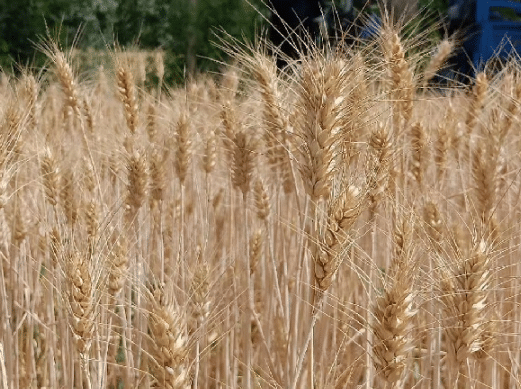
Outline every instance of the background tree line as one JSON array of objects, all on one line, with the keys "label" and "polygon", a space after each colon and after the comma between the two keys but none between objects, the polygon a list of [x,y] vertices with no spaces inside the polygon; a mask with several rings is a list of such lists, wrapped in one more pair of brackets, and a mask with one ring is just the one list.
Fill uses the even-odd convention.
[{"label": "background tree line", "polygon": [[112,46],[114,42],[123,47],[135,46],[141,49],[151,49],[162,48],[166,54],[166,59],[170,73],[167,77],[180,77],[187,72],[211,70],[218,68],[217,60],[225,59],[223,53],[213,44],[216,34],[222,29],[235,38],[253,39],[256,31],[262,28],[264,24],[263,14],[268,16],[269,12],[260,0],[77,0],[0,0],[0,66],[5,71],[16,70],[18,66],[42,66],[45,57],[35,49],[35,44],[47,35],[47,31],[66,48],[73,44],[80,49],[105,49]]}]

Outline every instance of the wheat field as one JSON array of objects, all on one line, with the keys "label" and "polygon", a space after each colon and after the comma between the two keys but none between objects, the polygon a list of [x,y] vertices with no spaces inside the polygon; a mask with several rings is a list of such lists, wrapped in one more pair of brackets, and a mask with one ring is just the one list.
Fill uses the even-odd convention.
[{"label": "wheat field", "polygon": [[160,56],[154,69],[136,66],[123,51],[113,55],[114,71],[101,70],[86,76],[76,75],[74,61],[50,40],[40,45],[49,58],[49,71],[42,73],[23,72],[18,78],[0,75],[0,388],[285,388],[289,389],[364,388],[520,388],[521,370],[521,227],[521,147],[520,140],[521,68],[514,61],[498,72],[480,72],[468,88],[454,84],[442,89],[429,82],[453,50],[454,41],[444,40],[436,47],[419,51],[414,41],[403,39],[398,29],[386,24],[374,42],[326,49],[311,48],[281,72],[264,45],[225,45],[237,60],[218,75],[200,75],[181,87],[144,88],[142,72],[154,71],[161,82],[165,69]]}]

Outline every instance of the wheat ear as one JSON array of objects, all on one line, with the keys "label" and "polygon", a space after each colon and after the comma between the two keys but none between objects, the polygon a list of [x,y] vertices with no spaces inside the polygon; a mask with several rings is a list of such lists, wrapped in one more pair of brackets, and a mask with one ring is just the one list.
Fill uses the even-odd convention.
[{"label": "wheat ear", "polygon": [[472,175],[475,185],[476,205],[476,209],[481,220],[485,224],[490,220],[496,201],[497,182],[496,173],[496,160],[494,148],[483,143],[478,145],[477,149],[474,151],[472,161]]},{"label": "wheat ear", "polygon": [[136,133],[138,122],[138,108],[135,93],[134,79],[131,71],[129,67],[120,64],[117,69],[116,77],[119,95],[124,107],[124,111],[127,127],[132,135]]},{"label": "wheat ear", "polygon": [[299,121],[297,125],[297,133],[303,141],[298,151],[300,159],[299,168],[306,192],[314,203],[322,198],[328,200],[333,178],[337,170],[339,151],[340,129],[344,127],[346,104],[346,87],[348,80],[347,68],[343,61],[323,58],[307,60],[303,65],[299,89],[299,99],[298,103],[299,115]]},{"label": "wheat ear", "polygon": [[127,165],[127,171],[128,177],[126,201],[127,210],[130,217],[134,217],[137,213],[142,205],[146,197],[147,186],[148,182],[146,168],[146,161],[144,153],[136,151],[128,158]]},{"label": "wheat ear", "polygon": [[447,354],[447,366],[459,388],[467,388],[469,383],[468,360],[482,349],[484,324],[486,322],[485,309],[490,288],[491,273],[490,268],[491,257],[485,242],[481,241],[473,249],[468,257],[459,258],[449,271],[441,280],[441,293],[440,300],[443,304],[446,322],[445,329],[446,338],[445,347]]},{"label": "wheat ear", "polygon": [[411,130],[411,145],[412,151],[411,172],[413,176],[418,184],[421,190],[423,187],[423,179],[425,171],[426,157],[426,135],[423,127],[420,122],[417,122],[412,125]]},{"label": "wheat ear", "polygon": [[43,156],[41,162],[40,168],[44,186],[45,190],[46,197],[48,201],[52,206],[56,206],[58,202],[60,193],[59,188],[60,178],[59,174],[59,170],[55,159],[53,154],[50,149],[51,148],[46,148]]},{"label": "wheat ear", "polygon": [[316,284],[321,292],[325,291],[330,287],[338,269],[347,254],[347,245],[350,230],[361,212],[364,198],[359,189],[353,186],[349,186],[336,198],[331,203],[328,207],[327,227],[319,245],[315,247],[319,250],[314,255],[315,264],[314,268]]},{"label": "wheat ear", "polygon": [[394,252],[388,280],[381,295],[377,297],[376,303],[374,307],[374,319],[372,327],[374,338],[373,350],[377,375],[382,380],[391,388],[401,388],[404,372],[407,367],[411,346],[411,326],[412,318],[415,313],[413,309],[414,296],[413,291],[416,266],[413,261],[412,250],[412,228],[406,219],[396,222],[394,237]]},{"label": "wheat ear", "polygon": [[96,289],[93,282],[91,257],[91,253],[82,253],[75,251],[67,257],[65,267],[66,275],[65,280],[68,299],[69,317],[70,327],[74,336],[76,347],[80,354],[82,371],[84,375],[83,380],[87,385],[87,389],[91,389],[91,382],[88,358],[89,352],[93,338],[95,314],[96,307],[94,293]]},{"label": "wheat ear", "polygon": [[76,197],[75,186],[75,180],[74,173],[72,169],[67,169],[61,177],[61,185],[60,198],[65,216],[68,223],[71,228],[74,228],[76,222],[78,217],[78,205]]},{"label": "wheat ear", "polygon": [[191,126],[187,115],[183,112],[178,120],[175,133],[176,147],[174,167],[178,178],[179,178],[181,185],[184,185],[189,166],[191,159]]},{"label": "wheat ear", "polygon": [[160,288],[156,288],[149,297],[150,307],[150,311],[148,319],[148,326],[150,333],[150,353],[151,359],[150,372],[153,378],[153,384],[155,388],[172,389],[189,389],[189,379],[187,365],[187,347],[186,320],[174,303]]},{"label": "wheat ear", "polygon": [[278,83],[279,83],[275,61],[271,58],[261,53],[257,52],[251,59],[252,70],[255,78],[260,88],[263,104],[263,117],[266,131],[264,136],[268,160],[269,164],[275,168],[280,169],[278,157],[281,151],[277,150],[283,146],[283,135],[287,130],[287,120],[281,106],[281,98]]},{"label": "wheat ear", "polygon": [[245,199],[248,192],[249,192],[254,164],[255,142],[249,137],[248,137],[244,131],[240,131],[235,134],[234,141],[232,173],[232,183],[234,187],[241,190]]},{"label": "wheat ear", "polygon": [[477,122],[480,113],[484,105],[489,83],[487,77],[485,73],[481,72],[476,77],[475,83],[472,89],[472,95],[469,106],[467,112],[465,123],[465,127],[468,135],[472,132]]},{"label": "wheat ear", "polygon": [[423,74],[423,83],[425,88],[428,85],[429,81],[435,77],[437,73],[442,67],[445,62],[450,56],[453,53],[455,44],[453,39],[448,39],[446,38],[439,42],[437,46],[436,50],[434,54],[427,65]]},{"label": "wheat ear", "polygon": [[399,132],[400,116],[406,124],[412,116],[414,91],[414,75],[405,57],[405,51],[400,38],[398,34],[389,27],[384,28],[381,36],[384,53],[384,57],[389,67],[389,71],[391,82],[391,98],[394,103],[395,111],[393,115],[394,130]]},{"label": "wheat ear", "polygon": [[371,215],[373,217],[379,204],[384,196],[389,182],[393,143],[390,133],[386,127],[380,124],[376,130],[372,133],[369,141],[369,145],[371,149],[372,158],[369,177],[369,194]]}]

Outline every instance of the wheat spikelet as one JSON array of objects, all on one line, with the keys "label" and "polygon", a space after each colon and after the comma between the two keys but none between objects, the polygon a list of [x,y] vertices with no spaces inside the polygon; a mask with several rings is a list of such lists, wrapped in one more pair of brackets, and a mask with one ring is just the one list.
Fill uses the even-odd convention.
[{"label": "wheat spikelet", "polygon": [[346,91],[346,85],[348,81],[347,69],[342,60],[316,60],[312,59],[303,64],[299,89],[299,98],[298,107],[299,111],[298,134],[303,141],[298,150],[300,159],[299,168],[306,192],[314,202],[321,198],[329,199],[330,189],[333,177],[337,169],[338,151],[340,135],[340,129],[345,127]]},{"label": "wheat spikelet", "polygon": [[291,161],[288,150],[284,147],[279,147],[279,155],[278,157],[281,170],[282,187],[285,194],[289,194],[293,192],[295,188],[295,180]]},{"label": "wheat spikelet", "polygon": [[65,56],[58,46],[55,42],[49,42],[44,51],[54,63],[56,67],[56,70],[60,84],[66,98],[66,106],[71,108],[77,117],[80,117],[81,111],[79,93],[72,70]]},{"label": "wheat spikelet", "polygon": [[216,164],[217,152],[216,139],[214,131],[210,131],[206,139],[204,147],[204,152],[202,158],[202,163],[201,163],[203,171],[208,175],[214,170]]},{"label": "wheat spikelet", "polygon": [[12,229],[11,237],[14,245],[19,247],[26,237],[28,233],[24,216],[20,207],[17,203],[15,210],[14,221]]},{"label": "wheat spikelet", "polygon": [[60,196],[61,202],[66,219],[70,226],[74,227],[78,217],[78,206],[76,198],[75,186],[75,182],[74,171],[71,169],[67,169],[61,177],[61,187]]},{"label": "wheat spikelet", "polygon": [[154,143],[156,139],[157,135],[156,108],[155,104],[151,101],[148,105],[147,110],[146,132],[147,132],[149,142]]},{"label": "wheat spikelet", "polygon": [[157,288],[149,299],[151,305],[148,320],[148,326],[151,338],[150,345],[150,353],[151,359],[150,372],[153,378],[152,387],[168,389],[179,389],[189,388],[189,380],[187,366],[187,349],[186,322],[182,314],[176,307],[173,302],[169,301],[161,289]]},{"label": "wheat spikelet", "polygon": [[60,179],[59,170],[55,159],[53,154],[47,146],[41,160],[40,170],[42,177],[45,190],[46,197],[51,205],[56,206],[58,202],[59,198],[59,185]]},{"label": "wheat spikelet", "polygon": [[338,269],[345,257],[346,244],[350,230],[361,212],[363,197],[357,187],[350,186],[341,193],[338,197],[331,201],[328,207],[328,221],[327,228],[319,244],[315,246],[314,260],[315,264],[314,269],[316,283],[320,291],[326,291],[331,285]]},{"label": "wheat spikelet", "polygon": [[251,59],[252,63],[251,65],[254,76],[260,88],[263,104],[263,119],[266,129],[264,137],[266,144],[266,150],[269,164],[275,168],[280,168],[278,165],[278,156],[280,152],[279,148],[283,147],[282,142],[282,136],[287,130],[287,121],[281,108],[281,98],[278,85],[277,70],[275,61],[271,58],[257,51]]},{"label": "wheat spikelet", "polygon": [[53,267],[56,267],[59,261],[63,254],[63,247],[61,235],[59,231],[56,227],[53,227],[50,234],[50,243],[49,247],[51,262]]},{"label": "wheat spikelet", "polygon": [[124,238],[120,237],[116,243],[109,257],[109,272],[107,288],[110,296],[115,300],[123,287],[126,279],[125,274],[126,276],[128,261],[127,246]]},{"label": "wheat spikelet", "polygon": [[208,316],[210,312],[210,307],[211,303],[209,293],[210,289],[209,280],[209,267],[207,262],[203,262],[197,265],[191,282],[191,301],[193,316],[197,323],[202,323]]},{"label": "wheat spikelet", "polygon": [[448,151],[450,147],[450,139],[448,131],[445,123],[440,123],[437,127],[437,136],[434,147],[434,161],[436,165],[437,171],[437,177],[439,183],[445,175],[447,165]]},{"label": "wheat spikelet", "polygon": [[94,168],[91,162],[88,158],[83,158],[82,171],[83,175],[82,178],[82,183],[87,190],[92,195],[98,183],[96,177]]},{"label": "wheat spikelet", "polygon": [[94,243],[96,240],[98,234],[99,224],[99,220],[98,212],[99,214],[98,205],[95,200],[91,199],[84,204],[84,221],[87,235],[89,239],[89,242]]},{"label": "wheat spikelet", "polygon": [[22,80],[24,88],[24,92],[26,96],[28,117],[28,125],[32,130],[36,130],[37,122],[37,103],[39,92],[39,84],[34,76],[34,75],[24,72]]},{"label": "wheat spikelet", "polygon": [[449,57],[453,52],[455,44],[454,40],[445,38],[438,43],[435,54],[431,58],[424,71],[423,76],[424,87],[434,78],[437,73],[442,67],[444,63]]},{"label": "wheat spikelet", "polygon": [[369,196],[373,215],[388,186],[393,144],[390,133],[385,126],[380,124],[376,130],[372,133],[369,141],[369,145],[372,151],[373,158],[370,175],[369,176]]},{"label": "wheat spikelet", "polygon": [[465,122],[465,127],[468,135],[472,132],[477,122],[479,114],[480,114],[485,102],[485,100],[488,88],[488,81],[487,77],[485,73],[481,72],[476,76],[476,80],[472,90],[472,96],[469,105]]},{"label": "wheat spikelet", "polygon": [[70,320],[70,327],[73,333],[77,348],[80,354],[87,355],[91,345],[94,322],[95,309],[94,300],[94,293],[95,289],[92,278],[91,259],[89,256],[75,251],[66,258],[65,268],[67,277],[65,277],[69,308]]},{"label": "wheat spikelet", "polygon": [[138,108],[135,95],[134,85],[134,81],[132,73],[128,66],[118,65],[116,76],[119,95],[124,106],[124,110],[127,127],[133,136],[136,132],[138,124]]},{"label": "wheat spikelet", "polygon": [[412,161],[411,162],[412,165],[411,170],[413,176],[421,188],[423,183],[423,179],[425,170],[426,151],[425,147],[426,143],[426,137],[425,132],[421,123],[417,122],[412,125],[411,130]]},{"label": "wheat spikelet", "polygon": [[234,108],[231,104],[227,103],[222,106],[220,113],[220,117],[222,122],[223,128],[222,141],[224,146],[227,151],[233,150],[233,144],[236,133],[239,131],[239,125]]},{"label": "wheat spikelet", "polygon": [[175,134],[176,148],[174,165],[176,173],[182,185],[183,185],[186,177],[191,158],[191,132],[190,123],[186,113],[182,113],[177,123]]},{"label": "wheat spikelet", "polygon": [[250,239],[250,254],[249,252],[250,260],[250,275],[253,275],[256,271],[258,265],[262,256],[262,248],[264,241],[264,235],[263,230],[259,229],[255,231]]},{"label": "wheat spikelet", "polygon": [[511,100],[510,100],[503,118],[499,126],[500,130],[500,142],[502,143],[503,139],[507,136],[511,129],[513,124],[518,120],[519,108],[519,102],[521,99],[521,78],[517,76],[517,81],[515,85],[513,94]]},{"label": "wheat spikelet", "polygon": [[483,222],[487,222],[490,218],[496,202],[496,193],[497,187],[496,168],[494,152],[491,148],[484,144],[480,144],[474,152],[472,162],[472,175],[475,183],[476,207],[478,214]]},{"label": "wheat spikelet", "polygon": [[151,156],[150,161],[149,167],[150,185],[150,194],[152,201],[159,202],[163,200],[164,196],[164,192],[166,187],[165,168],[165,163],[166,157],[165,153],[160,153],[158,149],[154,149]]},{"label": "wheat spikelet", "polygon": [[414,296],[413,292],[415,265],[412,260],[411,241],[411,228],[408,221],[403,220],[396,223],[394,238],[395,238],[394,251],[388,283],[384,287],[384,291],[377,299],[374,308],[374,321],[373,325],[374,341],[373,349],[374,355],[374,361],[378,377],[391,387],[399,387],[408,363],[408,358],[411,348],[410,329],[412,318],[415,313],[413,306]]},{"label": "wheat spikelet", "polygon": [[238,89],[239,83],[239,77],[236,70],[231,67],[229,67],[223,75],[221,82],[220,95],[220,99],[222,103],[228,103],[233,102]]},{"label": "wheat spikelet", "polygon": [[399,35],[388,27],[383,30],[381,37],[384,53],[384,57],[389,67],[389,71],[391,82],[391,93],[397,112],[393,113],[393,117],[395,126],[395,130],[398,130],[398,117],[402,117],[405,123],[409,122],[412,115],[414,90],[414,86],[413,73],[408,64],[405,58],[405,52]]},{"label": "wheat spikelet", "polygon": [[249,191],[254,164],[254,157],[255,145],[254,141],[250,138],[242,131],[235,133],[233,155],[232,178],[232,183],[234,187],[240,189],[245,197]]},{"label": "wheat spikelet", "polygon": [[443,304],[446,323],[444,329],[446,336],[445,345],[449,366],[459,373],[457,379],[459,387],[464,388],[468,380],[467,365],[468,359],[480,351],[482,347],[485,318],[485,309],[490,287],[491,274],[490,269],[490,256],[487,245],[482,240],[473,249],[469,256],[458,258],[456,263],[451,266],[449,271],[441,281],[441,293],[440,300]]},{"label": "wheat spikelet", "polygon": [[257,215],[258,219],[262,221],[266,221],[270,213],[270,202],[268,194],[266,191],[262,182],[259,178],[255,183],[254,188],[254,203],[257,211]]},{"label": "wheat spikelet", "polygon": [[86,121],[87,129],[91,135],[92,133],[93,135],[94,131],[95,125],[93,111],[92,113],[92,108],[90,102],[85,98],[83,98],[83,110]]},{"label": "wheat spikelet", "polygon": [[127,163],[127,173],[128,177],[126,203],[128,210],[132,216],[136,214],[142,205],[146,197],[147,185],[146,162],[144,153],[137,151],[129,157]]},{"label": "wheat spikelet", "polygon": [[426,225],[426,229],[427,235],[431,243],[438,253],[441,253],[441,247],[443,236],[443,226],[441,216],[435,203],[430,201],[424,205],[423,215],[424,221]]}]

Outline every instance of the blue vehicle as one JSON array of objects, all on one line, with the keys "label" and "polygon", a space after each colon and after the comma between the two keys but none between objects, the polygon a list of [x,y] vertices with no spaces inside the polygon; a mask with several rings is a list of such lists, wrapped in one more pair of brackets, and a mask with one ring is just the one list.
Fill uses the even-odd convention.
[{"label": "blue vehicle", "polygon": [[517,57],[517,53],[521,53],[521,3],[512,1],[496,0],[452,0],[449,5],[448,16],[448,32],[451,36],[454,32],[463,42],[462,47],[453,59],[453,70],[463,75],[471,76],[476,71],[483,70],[485,64],[492,59],[501,63]]},{"label": "blue vehicle", "polygon": [[[455,35],[462,44],[450,61],[449,67],[441,77],[452,79],[472,77],[476,71],[481,71],[486,63],[493,59],[501,64],[521,53],[521,2],[504,0],[450,0],[447,15],[447,31],[450,36]],[[334,39],[337,31],[349,33],[342,38],[370,38],[377,35],[381,22],[376,15],[370,15],[366,18],[357,19],[356,10],[372,11],[367,6],[369,0],[336,0],[337,7],[333,8],[327,6],[332,0],[270,0],[273,11],[270,37],[273,43],[277,46],[289,57],[297,57],[299,41],[291,35],[296,32],[317,40],[321,35],[321,26],[326,26],[329,36]],[[360,25],[361,20],[366,23]]]}]

